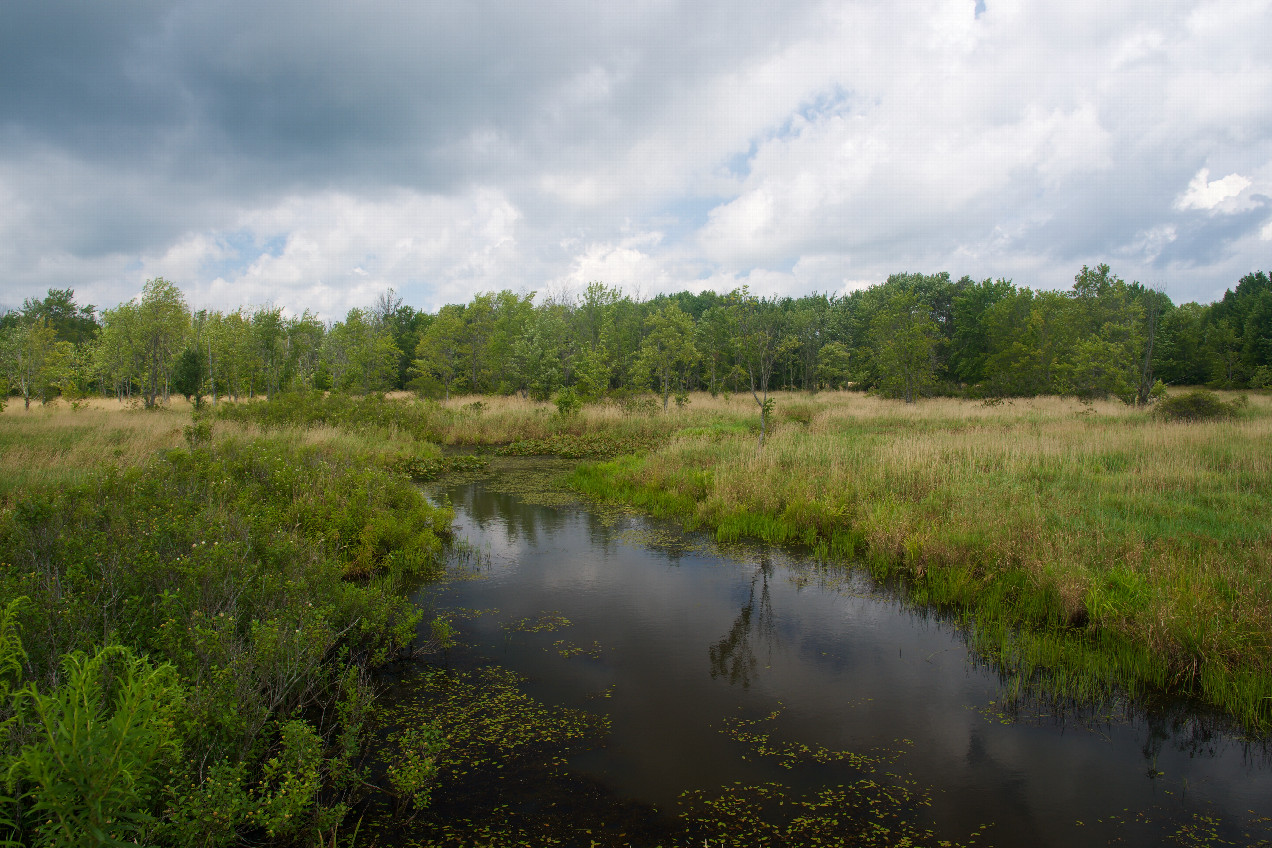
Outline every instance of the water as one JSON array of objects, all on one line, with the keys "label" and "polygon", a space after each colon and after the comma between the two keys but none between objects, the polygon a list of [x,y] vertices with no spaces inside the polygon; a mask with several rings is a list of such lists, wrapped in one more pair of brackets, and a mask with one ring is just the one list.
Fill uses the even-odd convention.
[{"label": "water", "polygon": [[[685,791],[717,792],[726,784],[778,782],[795,799],[869,775],[911,788],[906,815],[941,838],[995,845],[1073,845],[1246,844],[1272,838],[1272,773],[1266,748],[1225,734],[1213,720],[1175,710],[1150,716],[1127,709],[1114,716],[1083,709],[1060,716],[1036,704],[1005,711],[998,675],[970,654],[958,627],[932,614],[908,609],[893,595],[851,570],[822,567],[780,550],[741,547],[725,550],[665,523],[523,496],[541,484],[523,474],[562,469],[541,460],[502,461],[487,478],[443,490],[456,508],[457,534],[479,549],[478,579],[451,581],[420,600],[441,610],[489,610],[456,618],[463,647],[450,658],[453,662],[497,662],[526,676],[526,692],[546,703],[608,713],[613,728],[604,745],[577,755],[568,764],[574,774],[596,781],[616,797],[655,807],[673,822]],[[727,730],[740,718],[780,753],[766,755]],[[559,614],[569,626],[533,633],[509,625]],[[876,765],[809,758],[809,750],[861,753]]]}]

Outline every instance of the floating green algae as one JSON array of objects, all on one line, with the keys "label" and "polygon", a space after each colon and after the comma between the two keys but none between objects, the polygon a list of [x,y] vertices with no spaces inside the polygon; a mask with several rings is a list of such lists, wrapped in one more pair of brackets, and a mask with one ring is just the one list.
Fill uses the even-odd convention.
[{"label": "floating green algae", "polygon": [[570,620],[558,612],[544,612],[534,616],[525,617],[503,625],[504,631],[529,633],[542,632],[552,632],[571,626]]}]

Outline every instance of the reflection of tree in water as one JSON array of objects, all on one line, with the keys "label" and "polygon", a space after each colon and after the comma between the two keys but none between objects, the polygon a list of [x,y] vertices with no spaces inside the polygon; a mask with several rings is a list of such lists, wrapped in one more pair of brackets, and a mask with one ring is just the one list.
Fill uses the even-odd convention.
[{"label": "reflection of tree in water", "polygon": [[562,531],[568,520],[568,514],[563,510],[547,508],[527,503],[518,495],[492,490],[484,486],[471,485],[449,493],[453,503],[467,513],[479,528],[486,530],[492,525],[501,526],[509,542],[524,541],[531,545],[537,545],[541,535],[550,538]]},{"label": "reflection of tree in water", "polygon": [[718,642],[709,648],[709,654],[712,678],[725,677],[732,684],[740,684],[746,689],[757,676],[758,662],[756,654],[757,640],[771,649],[776,632],[769,588],[769,579],[773,570],[772,562],[766,555],[762,555],[759,567],[751,578],[748,597],[728,633]]}]

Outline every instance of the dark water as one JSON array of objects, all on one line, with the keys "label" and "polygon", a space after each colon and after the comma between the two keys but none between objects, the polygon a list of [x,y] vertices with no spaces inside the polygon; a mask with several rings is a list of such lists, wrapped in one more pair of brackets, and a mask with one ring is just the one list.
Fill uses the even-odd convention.
[{"label": "dark water", "polygon": [[[1131,709],[1066,711],[1027,702],[1005,713],[998,675],[969,652],[959,627],[931,614],[907,609],[894,596],[847,569],[822,567],[780,550],[720,549],[706,540],[630,514],[606,514],[584,506],[531,503],[506,482],[535,464],[524,460],[494,469],[496,476],[443,490],[456,508],[457,532],[478,548],[477,579],[453,581],[421,600],[440,609],[492,610],[457,620],[466,653],[508,666],[528,678],[527,692],[547,703],[608,713],[613,726],[606,743],[569,761],[574,773],[598,780],[613,793],[675,816],[682,792],[775,781],[797,794],[849,782],[860,773],[848,764],[766,757],[722,731],[731,719],[777,716],[757,724],[776,744],[802,749],[890,753],[886,774],[915,786],[926,801],[911,813],[941,838],[963,841],[986,825],[978,845],[1068,845],[1251,844],[1272,838],[1272,772],[1266,747],[1225,734],[1214,721],[1174,709],[1149,716]],[[509,630],[510,623],[552,613],[570,623],[551,632]]]}]

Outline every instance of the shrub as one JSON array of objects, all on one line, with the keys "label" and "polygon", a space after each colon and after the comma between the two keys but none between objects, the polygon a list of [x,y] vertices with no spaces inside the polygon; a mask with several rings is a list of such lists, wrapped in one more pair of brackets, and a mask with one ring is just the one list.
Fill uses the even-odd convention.
[{"label": "shrub", "polygon": [[572,417],[576,415],[581,411],[583,404],[582,400],[572,389],[568,388],[560,392],[555,402],[560,416],[564,418]]},{"label": "shrub", "polygon": [[1242,405],[1239,401],[1235,402],[1226,402],[1213,392],[1203,389],[1199,389],[1182,394],[1163,398],[1154,409],[1154,414],[1167,421],[1197,421],[1230,418],[1235,416]]},{"label": "shrub", "polygon": [[0,800],[0,846],[8,830],[34,844],[82,845],[72,834],[100,834],[103,840],[135,839],[146,844],[225,846],[245,832],[300,842],[331,827],[357,799],[362,783],[352,778],[362,730],[355,706],[371,697],[360,669],[386,661],[415,640],[420,614],[402,589],[438,572],[452,513],[436,507],[405,477],[337,450],[271,436],[250,440],[229,440],[164,452],[140,468],[103,472],[75,485],[26,493],[0,519],[0,598],[28,598],[0,609],[0,775],[8,775],[10,801]]}]

